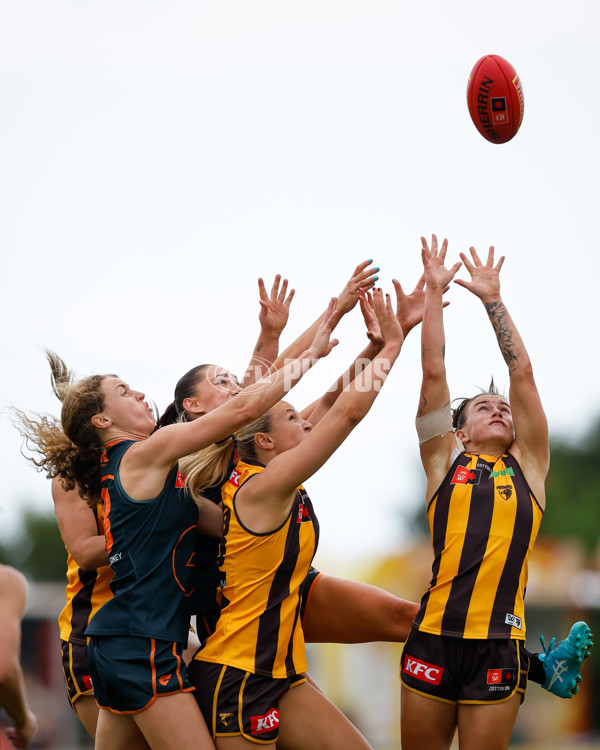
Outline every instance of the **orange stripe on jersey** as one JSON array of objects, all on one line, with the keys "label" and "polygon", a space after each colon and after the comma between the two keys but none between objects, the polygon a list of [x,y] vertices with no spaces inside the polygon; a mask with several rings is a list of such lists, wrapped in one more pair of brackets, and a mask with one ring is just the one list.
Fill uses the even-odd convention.
[{"label": "orange stripe on jersey", "polygon": [[101,492],[101,497],[103,505],[103,511],[104,527],[106,542],[106,548],[109,553],[112,551],[113,543],[113,539],[111,531],[110,514],[111,503],[109,491],[104,487]]}]

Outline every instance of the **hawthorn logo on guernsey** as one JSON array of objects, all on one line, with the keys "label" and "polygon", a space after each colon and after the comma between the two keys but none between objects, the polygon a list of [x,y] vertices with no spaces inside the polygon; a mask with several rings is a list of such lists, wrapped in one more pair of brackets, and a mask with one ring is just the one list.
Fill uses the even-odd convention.
[{"label": "hawthorn logo on guernsey", "polygon": [[458,466],[456,470],[450,484],[464,484],[479,485],[482,472],[482,469],[470,469],[467,467]]},{"label": "hawthorn logo on guernsey", "polygon": [[513,487],[510,485],[498,485],[497,490],[500,495],[505,501],[509,500],[513,493]]}]

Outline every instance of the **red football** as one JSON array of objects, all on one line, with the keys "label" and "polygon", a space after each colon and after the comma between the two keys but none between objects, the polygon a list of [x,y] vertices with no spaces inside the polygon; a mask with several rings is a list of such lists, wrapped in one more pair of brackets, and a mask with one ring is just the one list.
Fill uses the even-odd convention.
[{"label": "red football", "polygon": [[516,135],[523,119],[524,107],[523,89],[518,75],[510,63],[498,55],[486,55],[477,61],[471,72],[467,89],[467,100],[471,119],[482,136],[490,142],[498,144],[506,143]]}]

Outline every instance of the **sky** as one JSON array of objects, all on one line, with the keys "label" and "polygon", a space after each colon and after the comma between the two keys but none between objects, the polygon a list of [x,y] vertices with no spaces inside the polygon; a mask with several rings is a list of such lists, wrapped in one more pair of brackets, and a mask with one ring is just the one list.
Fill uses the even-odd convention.
[{"label": "sky", "polygon": [[[180,376],[197,363],[214,362],[242,375],[258,334],[258,277],[285,276],[297,291],[281,344],[286,345],[318,316],[363,259],[374,258],[383,288],[391,292],[392,277],[411,290],[421,273],[420,236],[448,237],[450,261],[473,245],[484,254],[492,243],[506,259],[501,275],[503,297],[527,345],[553,437],[579,440],[600,414],[596,317],[600,265],[597,238],[599,151],[596,129],[600,108],[595,82],[600,68],[600,6],[593,1],[505,1],[500,11],[471,0],[412,2],[384,0],[272,0],[203,2],[199,0],[4,0],[0,5],[0,261],[3,362],[0,378],[0,442],[3,484],[0,500],[0,540],[17,537],[24,508],[52,511],[48,481],[21,456],[21,439],[11,422],[10,407],[58,414],[42,347],[54,348],[80,376],[114,371],[164,409]],[[322,524],[318,562],[333,573],[358,561],[408,549],[412,541],[408,518],[425,502],[414,422],[419,390],[419,330],[409,336],[400,357],[370,413],[339,450],[306,485]],[[472,395],[493,377],[507,391],[507,372],[481,302],[455,285],[445,314],[448,380],[453,397]],[[479,135],[469,117],[465,93],[471,67],[486,53],[509,59],[521,78],[525,101],[524,123],[515,138],[505,145],[490,144]],[[321,394],[365,344],[364,327],[357,308],[338,327],[339,346],[288,397],[299,408]]]}]

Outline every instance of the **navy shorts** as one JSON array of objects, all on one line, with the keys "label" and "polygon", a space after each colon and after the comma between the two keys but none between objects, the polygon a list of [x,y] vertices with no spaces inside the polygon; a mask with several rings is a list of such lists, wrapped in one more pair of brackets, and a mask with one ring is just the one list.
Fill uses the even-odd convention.
[{"label": "navy shorts", "polygon": [[188,678],[185,664],[182,658],[183,647],[181,643],[134,636],[90,636],[88,656],[92,681],[98,706],[119,714],[137,713],[149,707],[157,697],[195,690]]},{"label": "navy shorts", "polygon": [[311,566],[307,575],[303,583],[300,588],[300,601],[301,605],[300,614],[300,621],[302,622],[305,616],[306,610],[309,604],[312,592],[312,588],[318,579],[322,574],[317,570]]},{"label": "navy shorts", "polygon": [[464,639],[423,633],[413,629],[405,643],[401,659],[400,676],[402,684],[411,691],[447,703],[488,704],[505,702],[516,693],[524,694],[527,682],[528,661],[524,641],[507,639]]},{"label": "navy shorts", "polygon": [[74,704],[80,696],[85,695],[93,696],[94,692],[90,672],[88,661],[88,648],[87,643],[73,643],[61,640],[62,658],[63,671],[68,693],[68,697],[72,707],[75,711]]},{"label": "navy shorts", "polygon": [[273,743],[277,740],[279,729],[279,701],[282,695],[294,687],[307,681],[304,675],[295,675],[282,679],[265,677],[224,665],[194,660],[189,667],[189,675],[196,688],[195,696],[213,739],[220,737],[242,736],[251,741],[261,744]]}]

